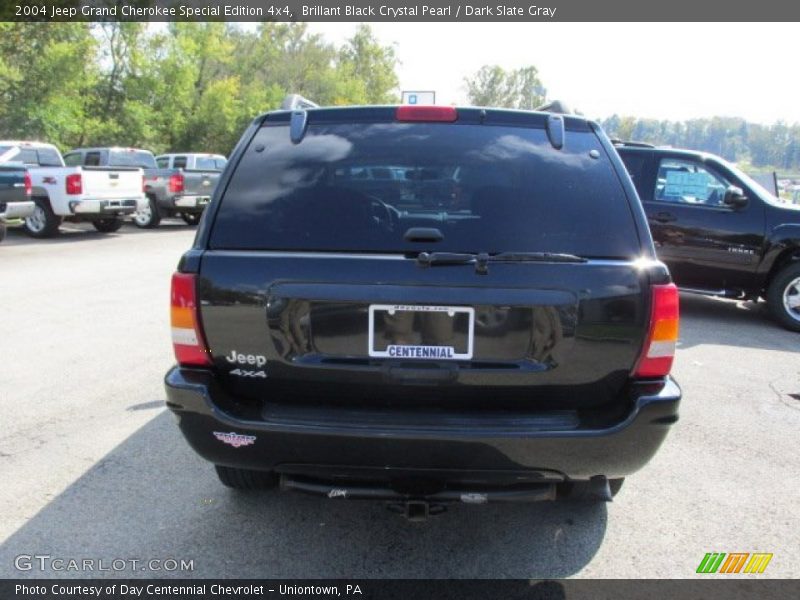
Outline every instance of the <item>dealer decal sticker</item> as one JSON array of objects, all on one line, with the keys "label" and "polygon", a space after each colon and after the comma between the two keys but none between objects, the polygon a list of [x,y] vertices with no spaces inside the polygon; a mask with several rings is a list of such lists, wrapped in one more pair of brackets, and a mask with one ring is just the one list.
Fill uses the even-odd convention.
[{"label": "dealer decal sticker", "polygon": [[257,436],[253,436],[238,434],[234,432],[213,432],[213,434],[219,441],[237,448],[254,444]]}]

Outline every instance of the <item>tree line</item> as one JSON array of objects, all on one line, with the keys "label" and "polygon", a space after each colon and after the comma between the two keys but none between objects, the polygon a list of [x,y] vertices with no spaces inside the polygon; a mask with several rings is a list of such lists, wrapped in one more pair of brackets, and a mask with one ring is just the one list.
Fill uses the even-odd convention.
[{"label": "tree line", "polygon": [[[352,37],[337,47],[299,23],[259,23],[254,30],[227,23],[180,22],[156,30],[143,23],[0,23],[0,138],[42,139],[66,149],[90,145],[129,145],[164,151],[204,151],[228,154],[248,122],[256,115],[278,107],[287,93],[299,93],[325,105],[393,103],[399,101],[396,51],[391,45],[380,44],[367,24],[358,27]],[[733,161],[782,170],[800,170],[800,125],[778,121],[772,125],[751,124],[740,118],[715,117],[677,122],[615,115],[600,121],[611,137],[708,151]],[[484,65],[464,80],[468,104],[531,109],[547,101],[547,92],[534,65],[508,70],[496,65]]]},{"label": "tree line", "polygon": [[228,154],[248,122],[258,114],[278,107],[287,93],[299,93],[325,105],[388,103],[398,101],[395,48],[379,43],[368,26],[362,24],[344,44],[337,46],[308,31],[306,24],[282,23],[260,23],[255,30],[246,30],[229,23],[172,23],[163,30],[154,30],[143,23],[0,23],[0,138],[47,140],[64,149],[90,145],[119,145],[143,147],[156,151],[202,151]]},{"label": "tree line", "polygon": [[[800,171],[800,123],[788,124],[782,121],[769,125],[750,123],[740,118],[718,117],[694,119],[679,122],[614,115],[598,121],[612,138],[705,151],[719,155],[733,162],[748,163],[755,167],[775,169],[781,171]],[[527,109],[546,103],[546,91],[535,67],[529,66],[514,70],[506,70],[496,65],[486,65],[465,80],[469,104]]]}]

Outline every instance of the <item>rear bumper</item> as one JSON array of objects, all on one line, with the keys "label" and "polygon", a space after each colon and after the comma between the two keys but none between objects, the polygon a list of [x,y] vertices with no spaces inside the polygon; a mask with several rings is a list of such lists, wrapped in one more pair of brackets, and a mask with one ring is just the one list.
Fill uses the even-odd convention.
[{"label": "rear bumper", "polygon": [[165,378],[168,406],[176,416],[183,435],[198,454],[216,464],[249,469],[275,471],[318,478],[342,478],[360,481],[383,481],[422,474],[447,480],[488,482],[500,484],[588,479],[595,476],[621,478],[638,470],[650,460],[664,440],[671,425],[677,421],[681,390],[671,377],[663,382],[635,384],[629,392],[630,412],[611,426],[593,428],[545,415],[521,415],[513,417],[443,418],[439,421],[424,417],[383,415],[351,409],[333,408],[326,410],[297,408],[236,414],[238,403],[223,392],[211,371],[173,367]]},{"label": "rear bumper", "polygon": [[76,215],[85,216],[100,215],[104,216],[129,215],[145,207],[145,200],[142,196],[141,198],[116,199],[101,200],[95,199],[75,200],[69,202],[69,207],[71,212]]},{"label": "rear bumper", "polygon": [[177,196],[174,200],[174,205],[176,209],[183,209],[189,212],[202,212],[210,201],[210,196],[195,195],[186,195],[184,196]]},{"label": "rear bumper", "polygon": [[0,203],[0,220],[22,219],[31,216],[33,213],[35,205],[33,201],[22,201],[16,202]]}]

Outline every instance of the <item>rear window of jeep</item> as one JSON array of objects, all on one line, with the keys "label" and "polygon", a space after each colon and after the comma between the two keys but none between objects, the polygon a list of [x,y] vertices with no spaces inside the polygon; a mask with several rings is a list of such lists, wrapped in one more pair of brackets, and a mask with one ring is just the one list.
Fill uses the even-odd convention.
[{"label": "rear window of jeep", "polygon": [[[569,253],[593,257],[632,258],[641,252],[632,213],[619,178],[597,136],[591,131],[568,131],[564,149],[554,150],[544,129],[470,124],[412,123],[311,124],[300,144],[292,143],[287,124],[266,124],[254,136],[239,163],[223,196],[210,237],[211,249],[404,253],[425,250],[468,252],[539,251]],[[439,242],[422,244],[404,239],[409,228],[437,228],[444,238]]]}]

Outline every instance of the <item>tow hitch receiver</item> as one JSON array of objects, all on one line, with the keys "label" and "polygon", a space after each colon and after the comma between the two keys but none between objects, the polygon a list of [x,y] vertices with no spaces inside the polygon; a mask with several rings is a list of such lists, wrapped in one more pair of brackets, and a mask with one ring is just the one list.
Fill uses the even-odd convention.
[{"label": "tow hitch receiver", "polygon": [[446,505],[439,503],[432,503],[422,500],[410,500],[405,502],[391,502],[387,503],[387,509],[391,511],[402,515],[410,522],[425,522],[429,516],[441,514],[446,511]]},{"label": "tow hitch receiver", "polygon": [[421,495],[398,492],[390,487],[323,483],[282,474],[279,488],[335,499],[380,500],[387,502],[387,508],[406,517],[410,521],[424,521],[428,517],[445,512],[447,503],[482,504],[493,502],[527,502],[556,500],[556,485],[552,483],[539,483],[505,489],[477,489],[461,490],[449,489]]}]

